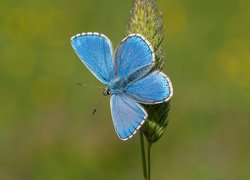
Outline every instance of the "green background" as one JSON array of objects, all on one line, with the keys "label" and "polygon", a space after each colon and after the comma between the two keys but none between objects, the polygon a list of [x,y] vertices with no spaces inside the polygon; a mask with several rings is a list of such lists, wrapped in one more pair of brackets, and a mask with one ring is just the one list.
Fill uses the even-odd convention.
[{"label": "green background", "polygon": [[[0,180],[29,180],[108,179],[113,180],[142,179],[142,169],[138,133],[133,139],[123,142],[118,139],[113,128],[109,106],[109,96],[104,99],[95,116],[90,115],[100,96],[102,90],[89,87],[79,87],[74,83],[100,84],[78,59],[70,45],[70,37],[78,33],[92,31],[102,32],[110,38],[115,47],[124,36],[132,1],[116,0],[84,0],[78,1],[52,0],[0,0]],[[159,8],[163,13],[166,32],[166,36],[163,44],[167,57],[163,71],[171,78],[174,88],[174,96],[171,102],[170,123],[164,135],[152,148],[152,179],[166,180],[245,180],[250,179],[250,37],[249,31],[250,27],[250,1],[244,0],[207,0],[203,1],[193,0],[157,0]]]}]

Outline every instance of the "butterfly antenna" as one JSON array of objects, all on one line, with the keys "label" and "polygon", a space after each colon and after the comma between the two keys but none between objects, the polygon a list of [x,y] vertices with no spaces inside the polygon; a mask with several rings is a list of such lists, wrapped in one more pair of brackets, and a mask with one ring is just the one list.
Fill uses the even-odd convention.
[{"label": "butterfly antenna", "polygon": [[106,88],[101,86],[95,85],[90,84],[92,85],[89,84],[84,84],[77,82],[76,85],[81,86],[85,86],[93,88],[105,89],[103,88]]},{"label": "butterfly antenna", "polygon": [[101,97],[100,97],[98,102],[95,106],[94,111],[93,109],[92,114],[93,116],[96,112],[98,108],[101,103],[104,96],[103,93]]}]

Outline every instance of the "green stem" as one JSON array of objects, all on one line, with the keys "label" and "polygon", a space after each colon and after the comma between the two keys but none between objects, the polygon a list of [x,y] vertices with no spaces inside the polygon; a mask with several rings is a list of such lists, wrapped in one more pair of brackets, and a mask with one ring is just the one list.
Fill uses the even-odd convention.
[{"label": "green stem", "polygon": [[145,152],[143,134],[141,130],[140,131],[140,137],[141,151],[142,159],[143,171],[144,179],[147,180],[147,170],[146,159]]},{"label": "green stem", "polygon": [[148,171],[147,169],[148,176],[147,174],[148,180],[150,180],[151,174],[151,169],[150,162],[151,164],[150,159],[151,149],[151,145],[152,145],[149,141],[148,144],[148,153],[147,151],[148,155],[147,153],[148,163]]}]

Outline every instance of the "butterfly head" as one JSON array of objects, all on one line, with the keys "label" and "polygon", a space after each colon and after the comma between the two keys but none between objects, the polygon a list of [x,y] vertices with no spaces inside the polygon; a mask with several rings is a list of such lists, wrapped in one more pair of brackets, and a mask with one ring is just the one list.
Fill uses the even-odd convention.
[{"label": "butterfly head", "polygon": [[111,95],[111,92],[109,88],[107,86],[103,92],[103,95],[106,96]]}]

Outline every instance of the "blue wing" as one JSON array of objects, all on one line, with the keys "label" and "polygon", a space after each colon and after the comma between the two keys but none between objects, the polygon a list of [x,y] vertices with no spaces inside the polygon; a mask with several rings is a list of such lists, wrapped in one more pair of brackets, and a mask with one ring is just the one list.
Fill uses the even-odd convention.
[{"label": "blue wing", "polygon": [[155,104],[165,102],[169,100],[173,94],[173,90],[171,82],[169,78],[163,73],[158,71],[154,71],[143,78],[130,84],[127,88],[126,90],[126,94],[137,101],[144,104]]},{"label": "blue wing", "polygon": [[144,121],[147,117],[147,114],[143,108],[137,103],[132,99],[128,97],[124,94],[113,94],[111,97],[111,103],[110,103],[113,122],[115,129],[115,130],[118,135],[120,139],[125,140],[132,137],[136,132],[136,130],[140,128]]},{"label": "blue wing", "polygon": [[96,33],[83,33],[72,37],[71,39],[71,43],[73,48],[78,56],[81,60],[86,66],[96,77],[99,80],[103,83],[107,85],[110,80],[114,79],[114,71],[113,58],[112,45],[110,41],[107,37],[102,34]]},{"label": "blue wing", "polygon": [[150,44],[142,35],[136,34],[132,34],[128,36],[120,43],[120,44],[117,49],[115,55],[115,66],[114,64],[115,72],[115,76],[119,78],[125,78],[127,77],[137,70],[145,66],[146,65],[154,63],[155,57],[152,46]]}]

